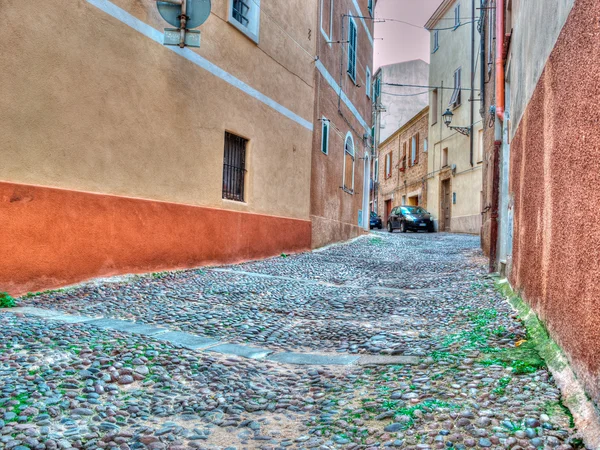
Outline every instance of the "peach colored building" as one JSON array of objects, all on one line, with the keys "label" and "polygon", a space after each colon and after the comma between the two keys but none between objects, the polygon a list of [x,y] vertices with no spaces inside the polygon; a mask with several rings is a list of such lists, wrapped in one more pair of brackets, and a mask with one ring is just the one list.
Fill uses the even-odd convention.
[{"label": "peach colored building", "polygon": [[427,181],[428,153],[429,107],[427,106],[379,145],[379,195],[378,204],[379,208],[378,212],[385,224],[392,208],[403,205],[421,206],[427,209]]},{"label": "peach colored building", "polygon": [[312,247],[318,247],[357,236],[369,228],[370,180],[372,157],[372,113],[371,109],[373,61],[373,23],[375,0],[319,0],[317,26],[315,36],[317,51],[315,85],[314,136],[312,154],[311,200],[310,212],[312,223]]},{"label": "peach colored building", "polygon": [[[317,0],[252,0],[213,0],[210,18],[201,27],[201,49],[167,47],[162,44],[162,29],[169,26],[158,14],[155,2],[131,0],[49,0],[45,2],[11,2],[2,6],[4,24],[0,29],[0,161],[0,216],[2,222],[0,288],[15,294],[65,285],[92,277],[238,261],[309,249],[311,245],[310,198],[313,135],[316,41],[322,37],[316,25]],[[357,136],[356,166],[363,149]],[[332,148],[344,148],[332,138]]]}]

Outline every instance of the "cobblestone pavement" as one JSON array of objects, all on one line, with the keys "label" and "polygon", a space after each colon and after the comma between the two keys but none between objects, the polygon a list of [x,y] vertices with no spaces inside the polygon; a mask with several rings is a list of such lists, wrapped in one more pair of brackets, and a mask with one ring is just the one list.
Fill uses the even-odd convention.
[{"label": "cobblestone pavement", "polygon": [[54,309],[72,314],[124,319],[271,350],[344,355],[410,355],[418,357],[417,365],[299,366],[190,350],[152,337],[98,328],[89,323],[61,324],[25,314],[0,313],[0,448],[24,449],[89,448],[127,449],[242,448],[496,448],[576,448],[579,444],[567,410],[561,405],[559,392],[513,311],[495,290],[486,272],[477,237],[445,234],[376,234],[320,251],[224,267],[137,276],[120,282],[109,281],[21,298],[20,305]]}]

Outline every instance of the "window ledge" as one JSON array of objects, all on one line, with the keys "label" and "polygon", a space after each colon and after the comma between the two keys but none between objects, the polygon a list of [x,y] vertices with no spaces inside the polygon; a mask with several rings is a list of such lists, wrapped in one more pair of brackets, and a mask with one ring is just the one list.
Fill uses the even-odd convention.
[{"label": "window ledge", "polygon": [[233,204],[237,205],[248,206],[248,204],[246,201],[242,201],[234,200],[230,199],[222,198],[222,201],[225,203]]},{"label": "window ledge", "polygon": [[249,28],[241,24],[236,20],[232,18],[231,17],[228,21],[228,22],[237,29],[248,38],[258,45],[259,43],[259,37],[257,32],[254,32]]}]

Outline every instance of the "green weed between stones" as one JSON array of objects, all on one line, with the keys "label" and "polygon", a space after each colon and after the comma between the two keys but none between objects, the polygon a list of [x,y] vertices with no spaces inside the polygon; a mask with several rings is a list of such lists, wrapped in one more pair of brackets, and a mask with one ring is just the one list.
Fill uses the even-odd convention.
[{"label": "green weed between stones", "polygon": [[555,401],[549,401],[544,404],[543,409],[546,414],[551,418],[555,416],[565,414],[569,419],[569,427],[574,428],[575,426],[574,419],[572,414],[570,410],[559,400]]},{"label": "green weed between stones", "polygon": [[11,308],[16,306],[16,303],[14,298],[7,293],[5,292],[0,292],[0,308]]},{"label": "green weed between stones", "polygon": [[394,411],[394,417],[398,417],[405,416],[409,418],[404,424],[404,429],[408,429],[414,425],[414,418],[416,410],[426,413],[438,409],[446,409],[455,410],[460,409],[461,406],[436,399],[427,399],[420,403],[409,407],[403,406],[398,408],[398,402],[392,401],[387,401],[382,404],[382,407],[390,411]]}]

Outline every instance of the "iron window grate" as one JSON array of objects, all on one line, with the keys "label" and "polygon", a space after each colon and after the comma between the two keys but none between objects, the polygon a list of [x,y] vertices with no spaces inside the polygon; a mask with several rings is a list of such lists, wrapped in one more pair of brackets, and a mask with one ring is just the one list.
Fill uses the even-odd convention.
[{"label": "iron window grate", "polygon": [[248,140],[228,132],[225,132],[225,138],[223,172],[223,183],[222,198],[225,199],[244,202],[245,169],[246,147]]}]

